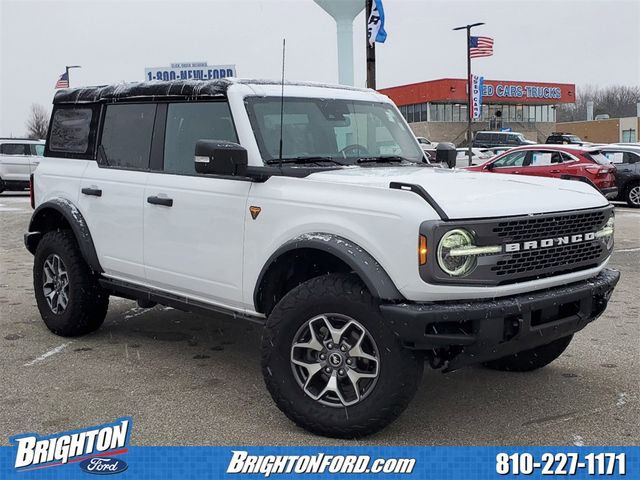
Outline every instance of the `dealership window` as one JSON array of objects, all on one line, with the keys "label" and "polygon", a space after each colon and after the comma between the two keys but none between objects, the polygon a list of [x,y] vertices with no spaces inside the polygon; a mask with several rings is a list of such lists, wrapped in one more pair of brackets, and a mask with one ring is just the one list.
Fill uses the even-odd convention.
[{"label": "dealership window", "polygon": [[408,121],[409,122],[411,123],[414,122],[414,105],[408,105],[407,109]]},{"label": "dealership window", "polygon": [[468,112],[467,114],[468,108],[467,110],[467,105],[460,105],[460,121],[462,122],[466,122],[468,117]]},{"label": "dealership window", "polygon": [[452,107],[453,111],[452,112],[452,121],[455,122],[460,122],[460,105],[458,104],[453,104]]},{"label": "dealership window", "polygon": [[428,121],[428,104],[426,103],[422,103],[421,106],[421,121],[425,122]]},{"label": "dealership window", "polygon": [[622,142],[627,143],[633,143],[637,141],[637,137],[636,130],[634,129],[630,129],[626,130],[622,130]]},{"label": "dealership window", "polygon": [[452,104],[444,104],[444,121],[447,122],[451,122],[452,120]]}]

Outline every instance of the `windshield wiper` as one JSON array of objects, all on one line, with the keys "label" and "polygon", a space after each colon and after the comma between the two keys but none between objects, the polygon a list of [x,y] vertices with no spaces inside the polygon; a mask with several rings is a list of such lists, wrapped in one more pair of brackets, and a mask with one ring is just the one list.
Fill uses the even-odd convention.
[{"label": "windshield wiper", "polygon": [[399,156],[380,156],[378,157],[365,157],[357,159],[357,163],[399,163],[405,161],[409,161],[403,157]]},{"label": "windshield wiper", "polygon": [[328,162],[333,163],[339,165],[344,165],[344,163],[338,161],[332,157],[328,156],[301,156],[299,157],[291,157],[280,159],[268,159],[265,163],[270,165],[277,164],[301,164],[321,162]]}]

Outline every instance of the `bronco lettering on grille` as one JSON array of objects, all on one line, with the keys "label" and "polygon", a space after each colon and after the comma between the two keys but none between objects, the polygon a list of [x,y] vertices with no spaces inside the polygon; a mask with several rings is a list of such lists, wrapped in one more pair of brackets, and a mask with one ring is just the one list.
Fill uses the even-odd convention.
[{"label": "bronco lettering on grille", "polygon": [[515,252],[523,250],[532,250],[542,248],[548,248],[557,245],[565,245],[590,241],[595,239],[595,232],[589,232],[589,233],[558,237],[539,240],[525,241],[526,242],[504,244],[504,252]]}]

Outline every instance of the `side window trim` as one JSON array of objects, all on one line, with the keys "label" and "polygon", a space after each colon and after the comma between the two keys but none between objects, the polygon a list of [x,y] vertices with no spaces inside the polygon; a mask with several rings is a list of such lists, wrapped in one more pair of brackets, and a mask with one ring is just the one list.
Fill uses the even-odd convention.
[{"label": "side window trim", "polygon": [[164,149],[166,130],[167,113],[168,109],[168,102],[157,104],[151,143],[150,160],[149,168],[151,172],[163,173],[164,161]]}]

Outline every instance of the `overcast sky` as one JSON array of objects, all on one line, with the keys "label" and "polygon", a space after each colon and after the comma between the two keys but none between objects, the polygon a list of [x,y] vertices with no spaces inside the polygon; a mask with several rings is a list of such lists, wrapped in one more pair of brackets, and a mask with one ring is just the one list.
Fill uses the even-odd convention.
[{"label": "overcast sky", "polygon": [[[145,67],[165,66],[177,62],[206,61],[210,64],[236,64],[239,77],[280,78],[282,37],[287,38],[287,75],[288,79],[337,82],[335,23],[311,0],[283,0],[121,1],[62,1],[0,0],[0,136],[22,134],[31,103],[40,103],[50,110],[54,84],[66,65],[82,65],[82,69],[71,71],[71,86],[107,84],[124,81],[142,81]],[[386,13],[387,42],[377,48],[378,88],[445,77],[464,77],[466,70],[464,33],[451,31],[452,27],[478,21],[487,22],[475,32],[495,38],[494,57],[474,60],[474,72],[491,79],[566,82],[579,85],[640,84],[640,0],[512,0],[490,1],[383,0]],[[364,13],[355,20],[356,85],[365,86],[364,36]]]}]

